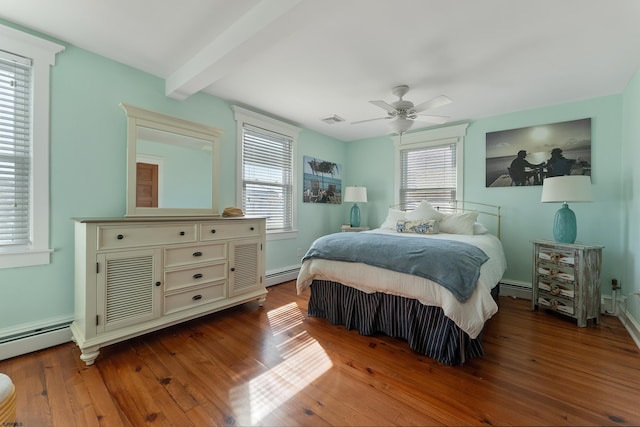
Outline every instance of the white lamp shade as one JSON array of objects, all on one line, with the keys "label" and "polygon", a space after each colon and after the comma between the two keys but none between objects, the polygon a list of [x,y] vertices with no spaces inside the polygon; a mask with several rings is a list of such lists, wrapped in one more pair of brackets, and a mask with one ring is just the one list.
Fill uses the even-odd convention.
[{"label": "white lamp shade", "polygon": [[345,187],[344,201],[346,202],[367,203],[367,194],[366,187]]},{"label": "white lamp shade", "polygon": [[544,179],[541,198],[541,202],[589,202],[593,200],[592,197],[591,180],[590,176],[578,175],[569,175],[567,176],[550,177]]}]

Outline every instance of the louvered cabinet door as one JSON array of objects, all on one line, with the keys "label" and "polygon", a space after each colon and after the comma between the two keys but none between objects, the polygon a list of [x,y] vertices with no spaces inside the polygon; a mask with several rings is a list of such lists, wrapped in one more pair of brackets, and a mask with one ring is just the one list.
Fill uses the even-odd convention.
[{"label": "louvered cabinet door", "polygon": [[97,317],[96,322],[98,334],[119,329],[157,318],[161,312],[160,307],[162,294],[161,273],[161,249],[139,250],[125,251],[114,253],[101,253],[97,255],[98,266],[97,279]]},{"label": "louvered cabinet door", "polygon": [[263,269],[262,262],[262,244],[260,239],[248,239],[229,242],[229,293],[230,297],[239,295],[264,287],[262,273]]}]

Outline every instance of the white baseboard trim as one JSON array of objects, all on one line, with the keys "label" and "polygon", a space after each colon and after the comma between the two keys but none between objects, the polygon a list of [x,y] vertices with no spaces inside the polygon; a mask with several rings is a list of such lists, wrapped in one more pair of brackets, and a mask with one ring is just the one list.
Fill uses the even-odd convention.
[{"label": "white baseboard trim", "polygon": [[299,264],[293,266],[283,267],[279,269],[275,270],[268,271],[266,275],[265,285],[268,287],[292,280],[294,280],[297,278],[300,268]]},{"label": "white baseboard trim", "polygon": [[640,348],[640,323],[638,320],[631,316],[626,312],[622,312],[619,316],[621,321],[631,336],[635,343],[638,348]]}]

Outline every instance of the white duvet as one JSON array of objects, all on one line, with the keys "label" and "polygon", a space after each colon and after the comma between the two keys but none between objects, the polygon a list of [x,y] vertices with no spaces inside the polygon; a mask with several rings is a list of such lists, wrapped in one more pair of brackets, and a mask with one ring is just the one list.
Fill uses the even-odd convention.
[{"label": "white duvet", "polygon": [[492,288],[497,285],[506,269],[506,260],[501,243],[496,237],[490,234],[475,235],[441,234],[428,235],[408,233],[398,233],[393,230],[375,229],[365,232],[373,233],[389,234],[404,238],[440,239],[455,240],[471,244],[483,250],[490,259],[482,265],[478,285],[470,298],[464,303],[460,303],[447,289],[428,279],[364,264],[320,259],[311,259],[304,261],[297,278],[297,293],[301,294],[308,289],[314,279],[328,280],[341,283],[367,293],[381,292],[416,299],[426,305],[442,307],[445,315],[472,338],[477,338],[481,331],[485,322],[495,314],[498,308],[490,293]]}]

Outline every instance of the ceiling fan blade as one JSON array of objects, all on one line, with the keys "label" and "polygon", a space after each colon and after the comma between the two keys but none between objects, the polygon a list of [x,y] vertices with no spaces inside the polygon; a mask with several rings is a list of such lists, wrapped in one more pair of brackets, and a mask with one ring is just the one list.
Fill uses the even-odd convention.
[{"label": "ceiling fan blade", "polygon": [[396,113],[397,115],[397,110],[392,106],[386,102],[381,100],[377,100],[373,101],[368,101],[372,104],[384,109],[390,113],[395,115]]},{"label": "ceiling fan blade", "polygon": [[417,113],[430,109],[435,108],[446,105],[453,101],[444,95],[440,95],[430,100],[420,104],[414,107],[413,110]]},{"label": "ceiling fan blade", "polygon": [[387,117],[382,117],[370,119],[363,120],[352,122],[350,123],[352,124],[356,124],[380,120],[393,118],[390,116],[385,116]]},{"label": "ceiling fan blade", "polygon": [[449,119],[449,117],[443,116],[426,115],[418,114],[415,120],[422,121],[437,124],[442,124],[446,123]]}]

